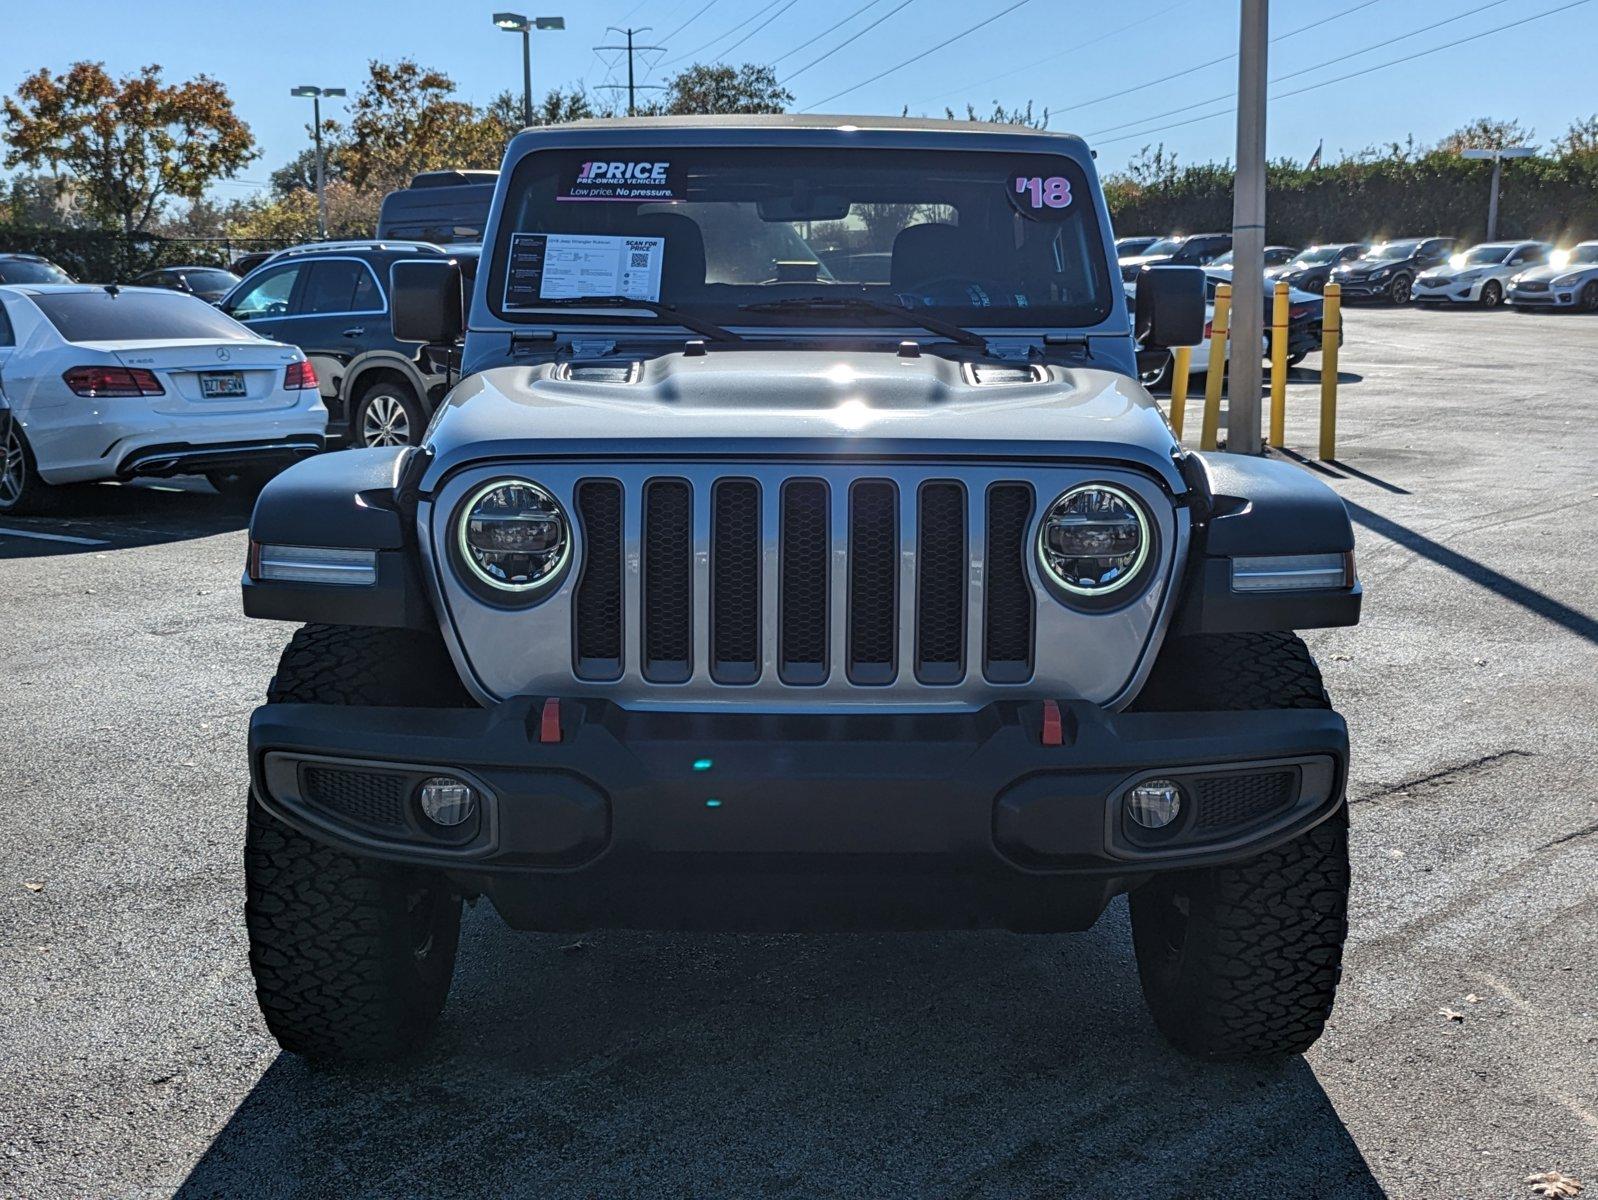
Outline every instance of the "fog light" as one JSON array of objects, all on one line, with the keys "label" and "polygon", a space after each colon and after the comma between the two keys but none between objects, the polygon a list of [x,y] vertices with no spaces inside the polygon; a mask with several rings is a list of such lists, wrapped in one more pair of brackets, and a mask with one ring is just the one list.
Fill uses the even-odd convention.
[{"label": "fog light", "polygon": [[440,776],[427,779],[421,785],[418,796],[420,807],[428,819],[441,826],[452,827],[463,823],[475,814],[477,800],[474,790],[467,784],[453,778]]},{"label": "fog light", "polygon": [[1134,822],[1147,829],[1159,829],[1170,825],[1180,815],[1182,794],[1179,784],[1167,779],[1154,779],[1140,783],[1127,793],[1125,803],[1128,814]]}]

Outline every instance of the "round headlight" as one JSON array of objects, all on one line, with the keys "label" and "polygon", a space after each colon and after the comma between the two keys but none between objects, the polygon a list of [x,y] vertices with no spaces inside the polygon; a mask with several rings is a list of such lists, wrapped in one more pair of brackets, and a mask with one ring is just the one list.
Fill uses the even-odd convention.
[{"label": "round headlight", "polygon": [[493,482],[476,491],[465,504],[459,521],[458,542],[462,563],[482,582],[501,591],[524,593],[537,590],[557,578],[570,555],[571,542],[568,522],[557,501],[546,490],[528,481],[512,479]]},{"label": "round headlight", "polygon": [[1115,592],[1137,577],[1149,554],[1150,528],[1139,504],[1126,492],[1114,486],[1094,483],[1071,488],[1055,500],[1046,513],[1040,527],[1038,546],[1040,563],[1050,579],[1067,592],[1084,597],[1100,597]]}]

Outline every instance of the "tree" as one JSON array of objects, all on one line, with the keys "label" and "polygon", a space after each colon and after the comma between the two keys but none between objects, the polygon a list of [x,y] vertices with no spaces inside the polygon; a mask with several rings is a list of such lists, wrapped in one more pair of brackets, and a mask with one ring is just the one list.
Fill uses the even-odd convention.
[{"label": "tree", "polygon": [[[541,101],[535,102],[532,114],[532,126],[543,126],[608,114],[597,110],[585,89],[579,84],[567,92],[558,87],[550,90]],[[506,142],[523,128],[521,100],[515,93],[505,90],[497,94],[482,111],[483,118],[498,125]]]},{"label": "tree", "polygon": [[[226,223],[225,235],[238,240],[256,240],[279,243],[307,242],[317,240],[317,205],[314,192],[307,189],[297,189],[282,197],[274,199],[256,198],[232,210]],[[382,192],[359,190],[346,180],[333,180],[325,186],[328,216],[327,231],[330,238],[363,238],[373,236]]]},{"label": "tree", "polygon": [[257,156],[251,131],[236,115],[223,85],[203,74],[182,84],[163,84],[159,66],[147,66],[137,73],[114,81],[99,62],[74,63],[61,77],[43,68],[23,80],[15,98],[4,99],[4,126],[10,147],[4,163],[9,167],[64,169],[71,174],[88,211],[99,221],[118,226],[126,233],[145,230],[168,197],[198,198],[213,182],[231,175]]},{"label": "tree", "polygon": [[[962,119],[974,122],[984,122],[1027,126],[1036,129],[1046,129],[1050,112],[1045,108],[1041,115],[1035,115],[1033,102],[1029,100],[1024,106],[1006,110],[1000,102],[994,100],[992,110],[986,115],[979,114],[974,105],[967,102],[964,116],[959,118],[952,108],[945,107],[945,118],[951,120]],[[908,107],[904,111],[908,116]]]},{"label": "tree", "polygon": [[404,186],[412,175],[425,170],[448,168],[498,168],[505,148],[504,126],[469,103],[452,98],[455,86],[451,77],[405,58],[394,64],[370,61],[368,80],[350,106],[348,132],[338,129],[340,159],[347,178],[359,190],[385,190]]},{"label": "tree", "polygon": [[768,66],[747,63],[740,67],[711,64],[693,64],[667,80],[665,98],[658,110],[673,115],[727,114],[772,114],[785,112],[794,99],[793,94],[778,83],[774,69]]},{"label": "tree", "polygon": [[1573,121],[1565,134],[1553,143],[1552,152],[1559,157],[1598,154],[1598,113],[1591,116]]},{"label": "tree", "polygon": [[1438,152],[1455,153],[1465,149],[1501,149],[1511,146],[1532,145],[1536,130],[1521,125],[1517,119],[1502,120],[1486,117],[1479,117],[1450,133],[1435,147]]}]

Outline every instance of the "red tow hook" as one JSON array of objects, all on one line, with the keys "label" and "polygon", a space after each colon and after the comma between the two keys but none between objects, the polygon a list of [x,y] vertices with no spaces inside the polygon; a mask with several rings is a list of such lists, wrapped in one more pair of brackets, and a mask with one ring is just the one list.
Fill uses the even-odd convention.
[{"label": "red tow hook", "polygon": [[539,743],[561,743],[562,737],[560,703],[558,699],[548,697],[542,706],[539,727]]},{"label": "red tow hook", "polygon": [[1044,700],[1043,705],[1041,743],[1045,746],[1059,746],[1063,744],[1063,724],[1061,711],[1057,702],[1053,700]]}]

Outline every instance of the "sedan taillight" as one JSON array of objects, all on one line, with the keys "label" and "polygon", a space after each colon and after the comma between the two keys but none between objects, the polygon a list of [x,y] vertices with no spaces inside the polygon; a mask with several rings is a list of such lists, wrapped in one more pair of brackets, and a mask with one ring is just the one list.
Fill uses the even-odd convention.
[{"label": "sedan taillight", "polygon": [[292,362],[286,367],[284,385],[286,390],[299,390],[314,389],[318,387],[318,381],[314,368],[309,361]]},{"label": "sedan taillight", "polygon": [[154,373],[146,369],[97,366],[82,366],[69,369],[63,373],[63,380],[77,396],[93,398],[151,396],[164,394],[164,388]]}]

